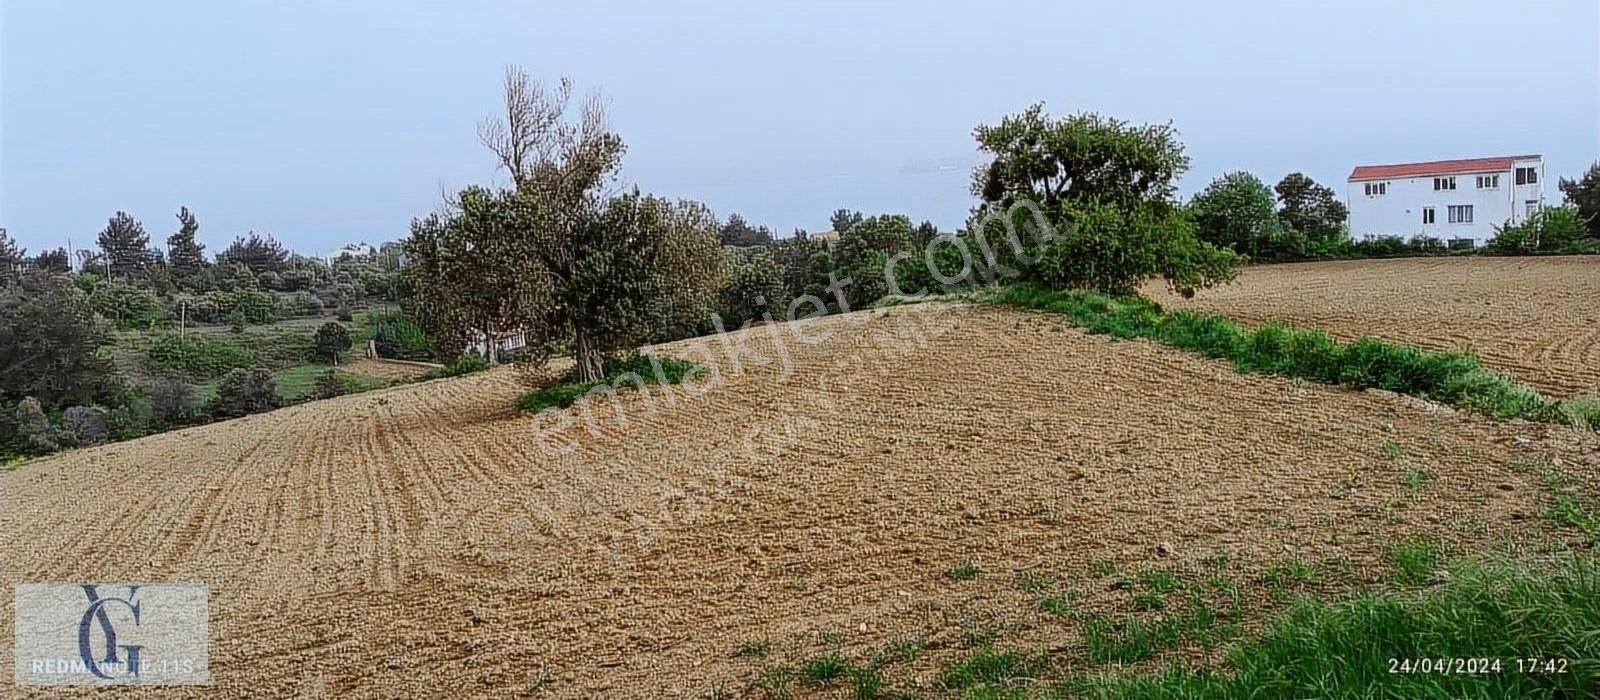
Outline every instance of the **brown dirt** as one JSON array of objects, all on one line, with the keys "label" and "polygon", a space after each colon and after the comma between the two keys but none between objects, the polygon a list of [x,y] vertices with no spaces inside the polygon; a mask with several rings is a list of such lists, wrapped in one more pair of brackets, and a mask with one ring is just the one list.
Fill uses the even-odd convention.
[{"label": "brown dirt", "polygon": [[358,358],[350,362],[340,366],[341,370],[354,374],[387,379],[406,379],[426,372],[429,368],[423,365],[388,361],[369,358]]},{"label": "brown dirt", "polygon": [[[715,377],[665,393],[624,392],[617,403],[626,425],[600,400],[590,436],[576,407],[559,414],[578,422],[547,445],[576,445],[565,455],[544,452],[534,419],[509,408],[519,388],[508,370],[391,388],[48,458],[1,475],[0,554],[6,580],[192,581],[210,584],[212,687],[162,690],[161,696],[271,697],[690,697],[716,686],[746,696],[761,664],[734,654],[747,641],[771,640],[773,664],[821,650],[823,633],[839,633],[850,652],[865,654],[907,635],[923,635],[932,645],[922,660],[885,668],[894,682],[929,690],[939,662],[956,654],[963,628],[987,619],[1019,640],[1075,640],[1076,623],[1043,616],[1014,583],[1017,571],[1050,571],[1088,592],[1087,606],[1114,604],[1092,562],[1107,558],[1128,572],[1148,562],[1189,568],[1221,546],[1249,573],[1293,555],[1313,561],[1345,556],[1364,580],[1378,578],[1387,546],[1404,533],[1430,533],[1467,552],[1540,529],[1538,477],[1507,466],[1514,456],[1538,452],[1587,479],[1600,472],[1592,442],[1562,427],[1488,421],[1396,397],[1238,374],[1226,365],[1152,344],[1085,335],[1048,315],[992,307],[928,304],[802,323],[816,344],[800,343],[780,324],[745,331],[741,372],[719,358]],[[1382,445],[1390,439],[1437,478],[1409,497]],[[703,340],[673,344],[664,351],[701,361],[724,346]],[[985,572],[974,581],[947,581],[941,572],[969,558]],[[11,596],[0,597],[0,637],[11,637]]]},{"label": "brown dirt", "polygon": [[1339,261],[1257,266],[1245,269],[1236,284],[1201,292],[1194,300],[1184,300],[1153,283],[1144,291],[1163,304],[1223,313],[1244,323],[1257,324],[1276,321],[1319,327],[1345,340],[1367,335],[1439,349],[1462,347],[1475,351],[1491,366],[1558,396],[1600,392],[1600,256],[1498,258],[1490,257]]}]

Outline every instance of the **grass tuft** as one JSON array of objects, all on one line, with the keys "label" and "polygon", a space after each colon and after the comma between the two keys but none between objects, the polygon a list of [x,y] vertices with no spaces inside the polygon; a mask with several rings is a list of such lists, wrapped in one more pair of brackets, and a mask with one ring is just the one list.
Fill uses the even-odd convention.
[{"label": "grass tuft", "polygon": [[620,359],[606,359],[604,366],[604,379],[594,382],[569,382],[545,387],[523,395],[515,402],[518,409],[535,412],[549,408],[567,408],[591,391],[607,387],[622,388],[636,384],[628,378],[635,376],[644,384],[677,384],[697,377],[704,369],[694,363],[667,357],[657,357],[638,355],[633,355]]}]

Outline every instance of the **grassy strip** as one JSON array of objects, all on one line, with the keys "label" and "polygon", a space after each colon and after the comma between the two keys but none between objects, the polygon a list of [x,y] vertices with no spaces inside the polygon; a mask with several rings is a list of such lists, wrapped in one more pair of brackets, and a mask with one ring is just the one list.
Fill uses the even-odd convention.
[{"label": "grassy strip", "polygon": [[[1229,651],[1229,672],[1195,671],[1174,666],[1156,675],[1107,675],[1080,679],[1075,690],[1089,698],[1377,697],[1580,697],[1600,686],[1600,572],[1594,557],[1573,558],[1563,569],[1540,572],[1509,564],[1459,564],[1441,586],[1415,593],[1362,596],[1336,605],[1305,598],[1271,622],[1260,638]],[[1414,664],[1424,659],[1447,662],[1447,670],[1424,672]],[[1452,659],[1478,659],[1470,669]],[[1390,661],[1413,661],[1411,668]]]},{"label": "grassy strip", "polygon": [[687,379],[693,379],[704,370],[697,364],[668,357],[632,355],[621,359],[606,359],[604,365],[604,378],[594,382],[570,382],[545,387],[523,395],[516,402],[516,407],[526,411],[537,411],[549,408],[566,408],[595,388],[625,385],[633,382],[627,377],[637,377],[643,384],[677,384]]},{"label": "grassy strip", "polygon": [[1065,314],[1075,325],[1121,338],[1147,338],[1214,358],[1231,360],[1240,371],[1294,377],[1357,388],[1377,388],[1407,394],[1501,418],[1519,417],[1534,420],[1569,423],[1585,430],[1600,427],[1600,402],[1581,398],[1557,400],[1544,398],[1538,391],[1483,366],[1474,354],[1458,351],[1438,352],[1366,338],[1343,344],[1322,331],[1272,323],[1252,330],[1220,315],[1181,310],[1169,311],[1142,297],[1112,297],[1087,291],[1056,291],[1032,285],[1018,285],[999,290],[990,301]]}]

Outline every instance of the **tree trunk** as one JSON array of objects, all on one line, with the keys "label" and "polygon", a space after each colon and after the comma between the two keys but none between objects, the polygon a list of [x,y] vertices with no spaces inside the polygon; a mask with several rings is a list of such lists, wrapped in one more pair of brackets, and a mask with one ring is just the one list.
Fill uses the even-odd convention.
[{"label": "tree trunk", "polygon": [[490,328],[485,328],[483,332],[486,341],[485,352],[485,357],[490,365],[498,364],[498,356],[497,339]]},{"label": "tree trunk", "polygon": [[603,376],[603,360],[601,352],[589,335],[580,329],[576,334],[575,343],[574,361],[577,372],[577,381],[586,383],[600,380]]}]

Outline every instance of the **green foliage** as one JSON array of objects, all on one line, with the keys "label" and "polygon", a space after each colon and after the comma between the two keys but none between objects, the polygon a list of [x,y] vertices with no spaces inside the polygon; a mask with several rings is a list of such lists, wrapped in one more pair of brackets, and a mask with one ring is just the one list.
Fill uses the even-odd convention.
[{"label": "green foliage", "polygon": [[[1229,650],[1226,668],[1196,672],[1175,665],[1155,675],[1114,674],[1082,679],[1076,689],[1087,698],[1229,699],[1243,697],[1472,697],[1585,697],[1600,684],[1600,638],[1593,633],[1600,625],[1600,569],[1593,558],[1584,555],[1551,572],[1504,564],[1458,566],[1444,583],[1422,591],[1381,595],[1367,594],[1336,604],[1304,599],[1273,619],[1260,637]],[[1391,672],[1391,660],[1452,659],[1498,659],[1503,666],[1497,673]],[[1518,667],[1518,661],[1530,659],[1568,659],[1564,673],[1531,672]]]},{"label": "green foliage", "polygon": [[29,454],[44,454],[61,449],[56,432],[38,399],[30,396],[23,398],[16,403],[10,425],[22,450]]},{"label": "green foliage", "polygon": [[[994,158],[974,174],[973,190],[985,203],[968,229],[986,241],[997,242],[1016,261],[984,256],[985,266],[1001,272],[1011,270],[1055,288],[1085,288],[1117,293],[1129,293],[1144,280],[1159,275],[1183,295],[1232,279],[1237,256],[1198,239],[1194,226],[1173,202],[1175,180],[1189,164],[1171,125],[1134,126],[1088,112],[1052,121],[1039,104],[1021,114],[1004,117],[998,126],[980,126],[974,131],[980,147]],[[1044,242],[1037,267],[1029,265],[1034,252],[1024,233]],[[1023,203],[1033,207],[1050,225],[1049,231],[1032,221],[1033,212],[1017,207]],[[1014,244],[1004,230],[1008,222],[1018,233]],[[985,281],[994,280],[990,271],[984,271]]]},{"label": "green foliage", "polygon": [[592,391],[603,387],[620,388],[634,384],[630,377],[635,377],[644,384],[677,384],[696,377],[703,371],[699,365],[674,358],[657,356],[632,355],[621,359],[606,358],[602,379],[590,382],[574,381],[550,386],[525,394],[517,400],[516,406],[523,411],[539,411],[548,408],[567,408]]},{"label": "green foliage", "polygon": [[217,394],[211,406],[211,413],[219,420],[270,410],[280,405],[275,384],[270,372],[264,369],[236,369],[229,371],[218,385]]},{"label": "green foliage", "polygon": [[965,691],[994,690],[1021,687],[1036,680],[1049,666],[1049,658],[1042,654],[1013,650],[998,650],[988,645],[982,645],[969,656],[954,663],[944,669],[938,677],[938,685],[944,689]]},{"label": "green foliage", "polygon": [[107,226],[99,233],[97,241],[102,253],[105,268],[112,277],[126,277],[143,271],[155,258],[155,253],[149,247],[149,238],[141,224],[126,212],[118,211],[108,222]]},{"label": "green foliage", "polygon": [[27,396],[35,397],[48,410],[107,402],[120,387],[112,364],[100,351],[112,342],[109,324],[95,314],[87,294],[62,278],[39,274],[30,274],[0,288],[0,406],[10,406]]},{"label": "green foliage", "polygon": [[727,327],[737,327],[749,321],[760,320],[763,314],[771,313],[773,320],[783,320],[791,296],[784,281],[785,270],[763,249],[743,261],[732,255],[727,263],[731,269],[727,274],[727,284],[720,292],[716,312]]},{"label": "green foliage", "polygon": [[[64,247],[51,250],[43,251],[35,258],[35,263],[39,270],[47,273],[56,274],[67,273],[71,271],[71,262]],[[4,268],[5,253],[0,252],[0,269]],[[3,271],[0,271],[0,277],[3,277]]]},{"label": "green foliage", "polygon": [[246,237],[238,237],[226,248],[217,254],[216,262],[220,267],[236,264],[246,268],[252,276],[279,272],[285,267],[290,253],[278,242],[270,236],[261,236],[252,231]]},{"label": "green foliage", "polygon": [[318,373],[315,380],[314,395],[319,399],[325,399],[332,398],[346,394],[349,390],[347,383],[341,373],[337,369],[329,368]]},{"label": "green foliage", "polygon": [[248,343],[217,338],[199,334],[184,336],[165,334],[157,337],[147,348],[145,352],[148,365],[155,369],[178,373],[192,380],[201,381],[221,376],[232,370],[252,367],[261,363],[257,353]]},{"label": "green foliage", "polygon": [[719,239],[720,245],[738,247],[764,246],[772,243],[774,239],[771,231],[765,226],[753,227],[740,215],[736,213],[732,213],[721,227],[719,233]]},{"label": "green foliage", "polygon": [[1296,172],[1285,176],[1274,188],[1280,205],[1278,217],[1284,229],[1300,234],[1308,242],[1308,252],[1329,250],[1347,242],[1348,238],[1345,227],[1349,210],[1333,190],[1317,183],[1306,175]]},{"label": "green foliage", "polygon": [[378,357],[416,361],[432,361],[436,354],[432,339],[402,311],[372,313],[369,317]]},{"label": "green foliage", "polygon": [[969,560],[964,560],[953,566],[944,573],[945,577],[951,580],[958,581],[966,581],[974,579],[980,574],[980,569],[975,563]]},{"label": "green foliage", "polygon": [[1549,401],[1533,389],[1485,368],[1475,355],[1458,351],[1428,351],[1366,337],[1343,345],[1320,331],[1272,324],[1251,330],[1223,316],[1182,310],[1167,312],[1140,296],[1115,298],[1090,292],[1058,292],[1036,285],[1013,285],[993,295],[994,302],[1064,313],[1077,326],[1123,338],[1148,338],[1214,358],[1231,360],[1240,371],[1281,375],[1360,388],[1377,388],[1417,396],[1501,418],[1519,417],[1547,421],[1577,420],[1570,416],[1585,416],[1582,400]]},{"label": "green foliage", "polygon": [[98,285],[90,296],[90,301],[96,312],[113,323],[116,328],[124,330],[145,329],[164,325],[167,319],[166,311],[158,297],[149,290],[120,282]]},{"label": "green foliage", "polygon": [[174,427],[184,425],[195,421],[200,418],[200,403],[194,386],[180,377],[162,376],[152,380],[146,388],[146,393],[153,416],[164,427]]},{"label": "green foliage", "polygon": [[1600,162],[1596,162],[1589,167],[1581,177],[1575,180],[1560,178],[1558,186],[1565,198],[1566,203],[1575,208],[1578,218],[1585,228],[1588,237],[1600,240]]},{"label": "green foliage", "polygon": [[1189,205],[1199,239],[1221,248],[1227,248],[1257,260],[1294,258],[1303,254],[1303,245],[1291,246],[1294,250],[1284,250],[1286,236],[1278,218],[1273,192],[1253,174],[1241,171],[1229,173],[1219,177],[1194,196]]},{"label": "green foliage", "polygon": [[180,225],[179,229],[168,237],[167,242],[168,251],[167,262],[179,279],[180,287],[195,288],[192,279],[206,268],[208,263],[205,254],[205,246],[197,240],[198,222],[194,215],[184,206],[177,215]]},{"label": "green foliage", "polygon": [[1513,225],[1509,223],[1496,227],[1496,235],[1488,242],[1487,251],[1495,254],[1518,255],[1541,253],[1590,252],[1585,244],[1586,226],[1577,208],[1568,206],[1543,208],[1530,215],[1523,223]]},{"label": "green foliage", "polygon": [[336,364],[341,354],[349,350],[352,345],[351,333],[347,327],[337,322],[330,321],[322,325],[317,331],[314,338],[316,357],[332,364]]},{"label": "green foliage", "polygon": [[21,267],[26,258],[26,250],[19,247],[14,240],[9,236],[4,228],[0,228],[0,284],[4,284],[14,279],[20,275]]}]

